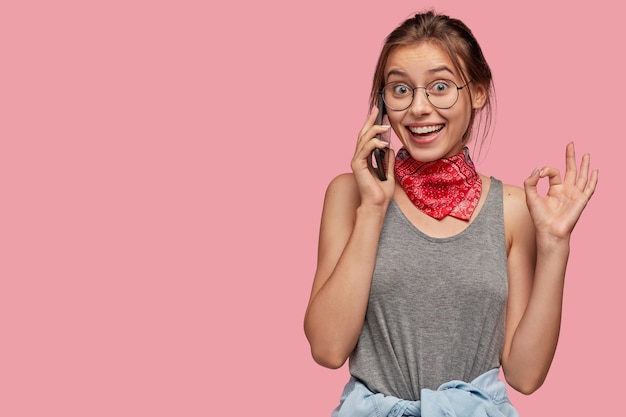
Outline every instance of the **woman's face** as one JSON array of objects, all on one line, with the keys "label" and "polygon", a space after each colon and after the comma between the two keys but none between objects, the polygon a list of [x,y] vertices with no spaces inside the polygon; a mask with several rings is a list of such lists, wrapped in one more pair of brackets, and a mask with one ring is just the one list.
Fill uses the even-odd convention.
[{"label": "woman's face", "polygon": [[[427,162],[455,155],[462,151],[464,145],[462,138],[468,127],[472,109],[481,108],[485,100],[485,90],[470,83],[467,87],[458,91],[458,99],[454,105],[447,109],[440,109],[432,105],[426,97],[424,88],[415,90],[413,101],[407,109],[401,111],[387,110],[390,123],[402,144],[416,160]],[[423,42],[418,44],[397,47],[392,50],[387,61],[384,72],[384,83],[399,82],[411,88],[422,87],[436,80],[450,80],[460,87],[466,85],[448,55],[439,45]],[[468,88],[472,88],[472,97],[471,101]]]}]

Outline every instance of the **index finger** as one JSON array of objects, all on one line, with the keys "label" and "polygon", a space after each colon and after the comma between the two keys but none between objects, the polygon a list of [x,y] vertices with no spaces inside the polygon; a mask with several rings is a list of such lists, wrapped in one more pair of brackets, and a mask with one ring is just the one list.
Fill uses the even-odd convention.
[{"label": "index finger", "polygon": [[359,138],[360,138],[374,125],[379,111],[377,107],[375,106],[371,109],[370,113],[367,118],[365,123],[359,133]]},{"label": "index finger", "polygon": [[577,175],[577,167],[575,153],[574,142],[569,142],[566,147],[566,169],[565,173],[564,182],[573,185],[575,184]]}]

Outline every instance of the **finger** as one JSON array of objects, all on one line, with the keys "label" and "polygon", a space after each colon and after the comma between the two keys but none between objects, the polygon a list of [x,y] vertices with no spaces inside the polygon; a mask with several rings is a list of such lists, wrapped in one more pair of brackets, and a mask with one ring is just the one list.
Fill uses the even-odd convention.
[{"label": "finger", "polygon": [[539,171],[539,176],[542,178],[548,177],[550,186],[553,186],[562,184],[562,182],[560,172],[558,169],[548,166],[546,166]]},{"label": "finger", "polygon": [[594,193],[598,182],[598,178],[599,174],[598,170],[593,170],[589,179],[583,191],[589,200],[590,199]]},{"label": "finger", "polygon": [[353,170],[358,170],[368,168],[371,172],[375,171],[372,161],[373,156],[372,153],[375,149],[382,149],[390,147],[388,143],[375,137],[377,133],[381,133],[391,128],[388,126],[374,126],[360,138],[352,161],[352,166]]},{"label": "finger", "polygon": [[566,147],[566,168],[564,182],[570,184],[574,185],[576,182],[577,174],[577,170],[575,153],[574,142],[569,142]]},{"label": "finger", "polygon": [[589,154],[584,154],[581,162],[578,179],[576,185],[582,192],[585,188],[589,179],[589,174],[590,158]]},{"label": "finger", "polygon": [[386,162],[388,177],[393,177],[395,170],[395,153],[390,147],[387,149],[386,156],[387,160]]},{"label": "finger", "polygon": [[369,143],[376,137],[376,142],[380,142],[382,135],[390,131],[390,124],[378,125],[375,124],[378,112],[378,108],[373,108],[369,117],[359,133],[356,148],[355,155],[357,155],[364,151],[371,152],[376,147],[380,148],[389,145],[385,143],[372,145]]},{"label": "finger", "polygon": [[378,109],[375,105],[371,110],[371,111],[365,123],[360,131],[358,135],[359,139],[363,138],[369,129],[373,126],[374,126],[378,112]]},{"label": "finger", "polygon": [[527,201],[531,201],[539,197],[537,189],[537,185],[540,178],[539,171],[535,168],[531,174],[524,182],[524,187]]},{"label": "finger", "polygon": [[375,148],[384,148],[389,146],[389,142],[379,139],[377,135],[382,135],[391,129],[389,125],[374,125],[361,136],[357,144],[357,148],[355,154],[357,155],[363,152],[367,152],[371,153]]},{"label": "finger", "polygon": [[372,161],[373,156],[370,154],[366,159],[368,170],[373,173],[374,171],[374,169]]}]

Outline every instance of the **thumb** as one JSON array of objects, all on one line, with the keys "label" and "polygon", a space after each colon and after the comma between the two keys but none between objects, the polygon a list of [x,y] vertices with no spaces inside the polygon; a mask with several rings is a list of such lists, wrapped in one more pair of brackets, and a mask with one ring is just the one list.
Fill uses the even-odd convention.
[{"label": "thumb", "polygon": [[388,147],[386,155],[387,160],[386,162],[387,170],[387,174],[388,178],[394,176],[395,174],[395,153],[391,147]]}]

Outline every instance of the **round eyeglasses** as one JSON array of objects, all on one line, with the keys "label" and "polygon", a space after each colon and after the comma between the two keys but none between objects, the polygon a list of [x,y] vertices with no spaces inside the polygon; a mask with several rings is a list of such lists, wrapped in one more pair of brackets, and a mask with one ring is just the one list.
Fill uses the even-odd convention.
[{"label": "round eyeglasses", "polygon": [[459,91],[467,86],[471,81],[460,87],[454,82],[446,79],[439,79],[429,83],[424,87],[414,87],[402,82],[390,82],[384,86],[380,93],[387,108],[396,111],[401,111],[405,110],[411,106],[413,102],[416,90],[420,89],[424,89],[425,96],[430,103],[435,107],[439,109],[446,109],[450,108],[457,102],[459,95]]}]

